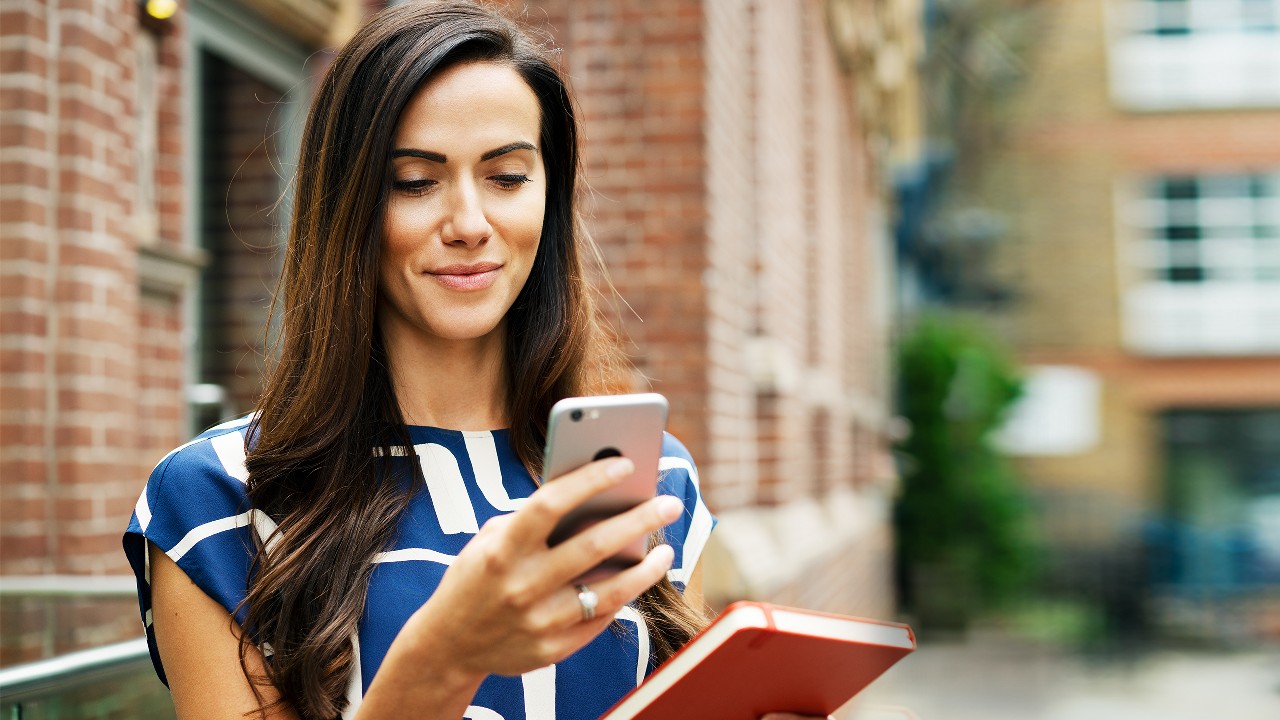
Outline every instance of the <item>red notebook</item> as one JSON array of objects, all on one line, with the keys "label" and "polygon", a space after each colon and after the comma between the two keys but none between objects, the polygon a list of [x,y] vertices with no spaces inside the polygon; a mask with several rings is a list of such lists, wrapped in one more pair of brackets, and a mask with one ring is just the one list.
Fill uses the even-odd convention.
[{"label": "red notebook", "polygon": [[623,698],[600,720],[756,720],[768,712],[792,712],[823,717],[833,712],[915,648],[914,634],[907,625],[835,615],[753,602],[735,602],[710,625],[652,673],[641,685]]}]

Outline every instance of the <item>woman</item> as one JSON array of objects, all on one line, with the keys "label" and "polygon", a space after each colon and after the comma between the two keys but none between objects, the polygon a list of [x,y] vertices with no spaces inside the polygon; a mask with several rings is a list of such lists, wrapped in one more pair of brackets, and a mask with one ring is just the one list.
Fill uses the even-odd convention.
[{"label": "woman", "polygon": [[[153,471],[125,537],[158,674],[167,679],[180,717],[271,717],[596,718],[703,625],[693,567],[712,522],[698,494],[692,460],[672,437],[663,442],[669,466],[658,497],[549,549],[546,536],[563,513],[632,472],[627,459],[602,460],[540,486],[536,480],[549,407],[564,396],[605,392],[612,365],[596,325],[579,257],[580,233],[574,207],[578,153],[571,97],[547,52],[501,16],[473,4],[456,3],[394,6],[369,22],[337,57],[319,89],[304,132],[293,221],[281,279],[278,355],[256,415],[219,426],[170,454]],[[652,549],[642,563],[585,588],[570,581],[636,539],[648,535]]]}]

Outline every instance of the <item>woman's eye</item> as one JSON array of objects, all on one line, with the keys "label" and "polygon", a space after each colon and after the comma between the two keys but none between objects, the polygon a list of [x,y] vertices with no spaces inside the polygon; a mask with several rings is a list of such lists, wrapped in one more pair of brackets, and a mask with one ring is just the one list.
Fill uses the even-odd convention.
[{"label": "woman's eye", "polygon": [[502,175],[496,175],[491,177],[492,181],[501,188],[506,189],[514,189],[526,183],[531,182],[527,175],[519,174],[504,174]]},{"label": "woman's eye", "polygon": [[395,180],[392,184],[394,189],[413,195],[420,195],[428,191],[432,186],[436,184],[434,180],[426,179],[415,179],[413,180]]}]

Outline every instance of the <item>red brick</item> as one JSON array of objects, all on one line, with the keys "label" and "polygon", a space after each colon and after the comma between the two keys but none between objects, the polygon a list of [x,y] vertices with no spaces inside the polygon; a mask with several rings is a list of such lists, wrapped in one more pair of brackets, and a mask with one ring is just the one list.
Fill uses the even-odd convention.
[{"label": "red brick", "polygon": [[17,373],[38,372],[45,367],[45,357],[43,351],[11,348],[0,351],[0,373]]},{"label": "red brick", "polygon": [[58,224],[60,228],[84,231],[92,231],[94,228],[94,219],[92,214],[86,210],[70,207],[64,205],[58,208],[57,212]]},{"label": "red brick", "polygon": [[11,534],[0,524],[0,537],[4,537],[4,542],[0,546],[0,554],[6,564],[11,564],[21,560],[40,559],[47,557],[49,548],[47,540],[43,535],[19,535]]},{"label": "red brick", "polygon": [[[44,443],[44,429],[42,425],[34,424],[25,424],[5,423],[0,426],[0,435],[5,445],[21,445],[38,446]],[[11,410],[17,408],[6,408]]]},{"label": "red brick", "polygon": [[6,334],[23,335],[44,335],[46,331],[47,318],[40,314],[18,311],[0,311],[0,327],[3,327]]},{"label": "red brick", "polygon": [[90,66],[80,58],[62,57],[58,65],[58,81],[63,87],[63,92],[76,93],[92,93],[95,85],[94,73]]},{"label": "red brick", "polygon": [[75,156],[91,158],[95,153],[94,135],[85,132],[66,130],[58,133],[57,138],[59,146],[59,151],[62,156]]},{"label": "red brick", "polygon": [[62,264],[69,266],[92,267],[111,270],[119,269],[125,259],[106,247],[88,247],[83,245],[71,243],[64,243],[60,249],[60,260]]},{"label": "red brick", "polygon": [[8,185],[18,185],[30,187],[45,187],[48,182],[48,171],[44,168],[26,161],[0,162],[0,183]]},{"label": "red brick", "polygon": [[21,222],[39,224],[45,220],[45,209],[42,204],[34,201],[18,199],[0,199],[0,217],[4,218],[6,222]]},{"label": "red brick", "polygon": [[99,392],[85,390],[63,389],[58,392],[59,407],[63,409],[104,413],[119,410],[120,398],[114,393]]},{"label": "red brick", "polygon": [[[0,72],[7,76],[15,76],[21,73],[29,73],[37,77],[43,77],[47,71],[47,62],[43,55],[31,48],[13,48],[0,50]],[[5,33],[0,32],[0,37]]]},{"label": "red brick", "polygon": [[60,553],[63,557],[71,558],[79,556],[122,555],[119,548],[120,534],[115,532],[79,533],[75,532],[76,527],[83,524],[83,521],[72,521],[61,526],[69,529],[59,533],[57,540]]},{"label": "red brick", "polygon": [[61,29],[60,42],[64,48],[74,48],[83,50],[98,58],[106,59],[114,57],[114,48],[96,32],[92,29],[84,27],[74,22],[63,22]]},{"label": "red brick", "polygon": [[68,498],[64,497],[57,499],[55,503],[56,511],[56,521],[60,527],[67,527],[69,523],[82,523],[96,517],[94,500],[84,498]]},{"label": "red brick", "polygon": [[44,409],[46,400],[43,389],[37,388],[17,387],[8,382],[0,383],[0,408],[11,411],[37,409]]},{"label": "red brick", "polygon": [[34,126],[28,122],[11,120],[0,116],[0,147],[26,147],[44,151],[47,136],[43,128]]},{"label": "red brick", "polygon": [[44,20],[38,15],[26,10],[6,10],[0,13],[0,37],[26,37],[39,40],[46,39]]},{"label": "red brick", "polygon": [[90,99],[76,96],[64,96],[60,97],[59,113],[62,118],[82,122],[95,129],[109,133],[116,129],[116,120],[108,110],[101,106],[91,103]]},{"label": "red brick", "polygon": [[79,447],[88,446],[94,444],[94,433],[93,429],[85,427],[69,426],[62,426],[57,428],[55,436],[56,438],[56,444],[60,447]]},{"label": "red brick", "polygon": [[[37,300],[43,300],[45,296],[45,280],[43,276],[27,274],[7,274],[0,270],[0,300],[16,299]],[[8,261],[8,258],[0,258],[0,260]]]},{"label": "red brick", "polygon": [[23,111],[46,112],[48,106],[47,96],[44,92],[25,87],[5,87],[0,94],[0,111],[6,112]]}]

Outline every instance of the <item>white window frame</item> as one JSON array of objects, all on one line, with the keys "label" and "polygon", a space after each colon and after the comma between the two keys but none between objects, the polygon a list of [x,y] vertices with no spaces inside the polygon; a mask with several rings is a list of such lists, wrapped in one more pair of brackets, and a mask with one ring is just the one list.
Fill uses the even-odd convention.
[{"label": "white window frame", "polygon": [[[1171,199],[1155,190],[1174,176],[1159,176],[1131,181],[1116,194],[1119,244],[1124,292],[1124,328],[1126,345],[1138,353],[1156,355],[1235,355],[1280,354],[1280,167],[1261,171],[1215,172],[1176,176],[1196,182],[1196,197]],[[1196,239],[1170,240],[1168,229],[1172,227],[1195,228]],[[1177,278],[1171,269],[1199,270],[1199,279]]]},{"label": "white window frame", "polygon": [[[202,215],[201,184],[200,119],[204,112],[200,82],[203,72],[203,53],[210,51],[277,89],[284,96],[279,108],[279,167],[287,180],[296,166],[298,147],[311,95],[305,69],[310,53],[280,30],[266,26],[235,0],[193,0],[189,6],[183,83],[186,117],[184,138],[186,181],[184,245],[199,249],[204,219]],[[186,423],[191,426],[195,415],[192,405],[216,402],[222,387],[199,384],[200,287],[198,282],[185,293],[183,322],[186,365],[185,369]],[[291,195],[287,195],[280,210],[283,221],[277,230],[277,241],[283,243],[286,237]],[[191,427],[197,433],[205,428]]]},{"label": "white window frame", "polygon": [[[1280,107],[1280,0],[1108,0],[1107,9],[1109,84],[1113,101],[1121,108],[1137,111]],[[1160,32],[1185,28],[1185,33]]]},{"label": "white window frame", "polygon": [[[1122,32],[1157,35],[1268,32],[1275,32],[1280,22],[1280,4],[1273,0],[1125,0],[1121,6]],[[1173,32],[1183,29],[1187,32]]]}]

